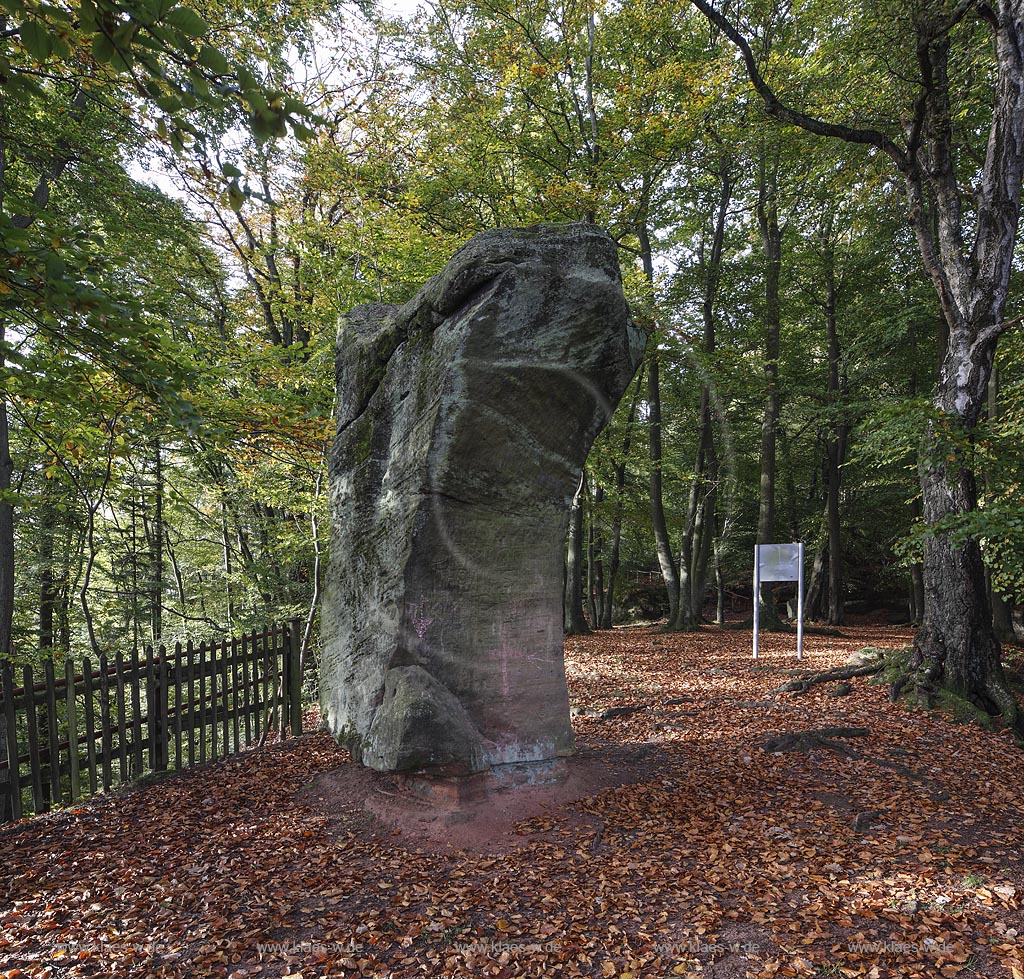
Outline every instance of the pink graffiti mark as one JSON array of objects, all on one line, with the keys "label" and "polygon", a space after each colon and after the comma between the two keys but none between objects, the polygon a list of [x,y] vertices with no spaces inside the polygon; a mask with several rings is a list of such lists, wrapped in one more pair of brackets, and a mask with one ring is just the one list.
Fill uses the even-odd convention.
[{"label": "pink graffiti mark", "polygon": [[426,615],[425,612],[421,606],[414,606],[412,610],[412,621],[415,632],[421,642],[424,640],[427,631],[434,620]]}]

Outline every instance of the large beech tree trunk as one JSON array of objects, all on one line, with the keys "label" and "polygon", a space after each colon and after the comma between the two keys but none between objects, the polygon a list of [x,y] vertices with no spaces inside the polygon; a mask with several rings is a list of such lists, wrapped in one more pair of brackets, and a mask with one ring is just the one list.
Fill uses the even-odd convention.
[{"label": "large beech tree trunk", "polygon": [[[690,0],[740,49],[749,76],[769,115],[814,134],[874,148],[889,157],[903,177],[910,223],[939,301],[946,336],[934,400],[937,413],[926,429],[919,458],[924,520],[930,532],[924,551],[924,619],[917,634],[910,666],[917,686],[929,689],[942,686],[997,714],[1024,736],[1024,717],[1003,676],[978,541],[956,534],[956,526],[977,507],[976,483],[970,460],[970,440],[985,403],[999,335],[1021,320],[1005,321],[1004,314],[1020,218],[1024,152],[1024,0],[911,5],[894,22],[906,26],[906,36],[893,35],[916,57],[917,75],[912,103],[891,132],[827,121],[786,105],[765,79],[750,44],[710,0]],[[951,84],[950,66],[960,69],[976,52],[952,47],[971,44],[978,35],[961,24],[971,18],[989,30],[994,66],[990,91],[982,93],[970,110],[991,111],[985,160],[978,166],[968,132],[960,123],[950,95],[954,86],[969,99],[971,86],[962,78]]]},{"label": "large beech tree trunk", "polygon": [[[956,175],[949,76],[951,35],[931,20],[918,25],[922,72],[930,87],[926,91],[922,125],[922,143],[905,175],[911,219],[924,262],[938,294],[948,335],[935,395],[939,415],[927,428],[919,462],[924,521],[935,530],[926,541],[923,560],[925,589],[924,618],[915,641],[912,663],[925,677],[957,692],[1024,731],[1020,709],[1005,683],[991,613],[980,546],[976,539],[963,540],[942,526],[977,509],[976,479],[971,464],[969,443],[986,403],[998,337],[1009,325],[1003,319],[1020,215],[1021,185],[1024,174],[1024,0],[1003,0],[989,9],[998,69],[990,134],[976,202],[975,233],[972,244],[963,218],[965,195]],[[938,235],[933,233],[925,194],[932,196]]]}]

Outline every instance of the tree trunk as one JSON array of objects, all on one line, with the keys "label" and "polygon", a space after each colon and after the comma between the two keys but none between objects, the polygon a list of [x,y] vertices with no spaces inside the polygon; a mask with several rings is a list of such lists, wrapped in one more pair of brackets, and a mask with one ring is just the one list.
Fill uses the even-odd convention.
[{"label": "tree trunk", "polygon": [[[969,249],[963,220],[964,194],[956,178],[949,76],[950,33],[924,34],[933,27],[924,21],[918,29],[922,68],[933,85],[927,92],[925,139],[905,174],[911,221],[927,269],[937,290],[947,333],[934,403],[941,416],[928,424],[919,461],[924,521],[933,530],[924,543],[925,617],[915,639],[911,666],[930,684],[938,683],[969,699],[1024,734],[1024,717],[1003,675],[979,542],[940,527],[977,509],[976,479],[971,467],[970,440],[985,406],[998,337],[1010,325],[1003,320],[1019,222],[1024,158],[1024,4],[1019,0],[999,0],[992,11],[997,72],[987,155],[973,199],[977,208],[973,244]],[[927,212],[925,186],[934,199],[938,235],[933,234]]]},{"label": "tree trunk", "polygon": [[[975,481],[966,449],[984,404],[998,338],[1019,320],[1003,320],[1020,219],[1024,153],[1024,1],[994,0],[990,3],[920,4],[910,10],[918,90],[902,121],[900,143],[881,130],[848,126],[817,119],[782,102],[761,74],[754,51],[730,21],[707,0],[691,0],[741,51],[747,72],[769,115],[815,134],[873,147],[890,158],[903,177],[910,224],[939,301],[946,335],[934,403],[940,415],[927,426],[919,461],[924,517],[930,532],[924,551],[925,607],[910,666],[928,686],[943,685],[990,706],[1024,738],[1024,718],[1002,675],[999,646],[993,631],[979,544],[973,540],[963,541],[940,520],[956,525],[976,507]],[[977,104],[991,111],[984,162],[978,166],[960,140],[963,133],[951,98],[950,63],[960,67],[974,57],[969,48],[950,58],[951,46],[977,37],[976,31],[959,28],[965,18],[990,31],[995,68],[990,89]],[[958,179],[958,163],[967,170],[966,180]]]},{"label": "tree trunk", "polygon": [[[767,152],[763,150],[760,162],[758,196],[756,210],[765,257],[765,294],[764,321],[765,357],[764,366],[766,390],[762,421],[760,456],[760,479],[757,536],[757,544],[773,543],[775,531],[775,495],[777,468],[777,428],[780,412],[778,363],[780,350],[781,316],[780,294],[781,260],[781,232],[778,220],[777,162],[767,160]],[[777,613],[772,595],[772,582],[761,584],[758,600],[760,604],[760,626],[762,630],[781,630],[783,626]]]},{"label": "tree trunk", "polygon": [[713,546],[713,564],[716,588],[716,624],[720,627],[725,626],[725,585],[722,567],[722,541],[720,533],[716,530]]},{"label": "tree trunk", "polygon": [[644,368],[641,364],[628,416],[619,460],[614,464],[615,478],[615,507],[612,526],[612,536],[607,581],[600,628],[609,630],[612,626],[613,606],[615,585],[620,562],[620,552],[623,515],[623,496],[625,483],[627,462],[630,450],[634,423],[644,379]]},{"label": "tree trunk", "polygon": [[700,625],[715,523],[715,510],[718,476],[718,465],[714,447],[710,400],[710,387],[703,385],[701,395],[699,441],[693,479],[690,491],[686,525],[681,542],[679,568],[679,599],[675,616],[670,621],[670,628],[681,631],[694,630]]},{"label": "tree trunk", "polygon": [[806,619],[810,621],[823,621],[827,618],[829,602],[829,557],[827,513],[823,512],[820,528],[815,540],[815,554],[805,596],[804,610]]},{"label": "tree trunk", "polygon": [[222,546],[225,580],[225,593],[227,624],[229,630],[233,629],[233,625],[235,618],[235,607],[233,595],[232,579],[234,573],[226,502],[222,495],[221,504],[221,520]]},{"label": "tree trunk", "polygon": [[[688,502],[687,519],[681,543],[679,562],[679,599],[675,616],[670,621],[670,628],[684,631],[698,628],[701,622],[708,570],[717,525],[716,512],[719,466],[715,444],[712,406],[713,388],[706,380],[701,387],[697,434],[698,438],[694,471]],[[702,350],[708,369],[716,348],[715,309],[721,277],[726,223],[733,185],[730,158],[724,152],[719,161],[719,195],[711,226],[710,247],[700,246],[700,262],[703,273],[702,322],[703,327]]]},{"label": "tree trunk", "polygon": [[[1015,721],[1018,714],[1002,673],[999,644],[993,632],[980,545],[974,538],[959,542],[950,534],[936,533],[926,538],[924,550],[924,619],[915,639],[912,663],[930,684],[941,684],[993,714],[1005,714],[1008,721]],[[922,452],[921,471],[925,523],[933,525],[948,517],[968,512],[976,506],[977,498],[974,474],[962,459],[961,450],[932,431],[930,445]],[[952,464],[948,459],[950,452],[957,457]]]},{"label": "tree trunk", "polygon": [[[991,571],[988,571],[986,580],[992,609],[993,629],[1000,642],[1014,642],[1012,618],[1012,606],[1003,596],[998,588],[993,587]],[[988,416],[989,424],[994,426],[999,420],[999,395],[1000,375],[997,363],[994,362],[988,388]]]},{"label": "tree trunk", "polygon": [[668,598],[669,608],[669,622],[673,622],[677,615],[679,600],[679,573],[674,560],[670,536],[668,531],[663,499],[662,474],[661,407],[659,373],[659,356],[656,348],[648,361],[648,422],[650,465],[650,500],[652,521],[657,555]]},{"label": "tree trunk", "polygon": [[54,515],[50,506],[45,503],[40,507],[40,533],[38,550],[36,556],[39,566],[39,595],[38,642],[41,650],[49,650],[54,644],[54,616],[59,595],[55,584],[54,565]]},{"label": "tree trunk", "polygon": [[566,635],[575,635],[588,634],[590,630],[583,612],[583,495],[586,491],[586,476],[584,472],[574,498],[570,512],[567,541],[566,573],[564,595],[564,629]]},{"label": "tree trunk", "polygon": [[163,516],[163,498],[164,492],[162,447],[158,437],[153,440],[154,462],[154,512],[151,531],[150,572],[149,590],[150,594],[150,621],[152,640],[155,648],[160,642],[162,634],[162,611],[164,584],[163,568],[164,540],[165,532]]},{"label": "tree trunk", "polygon": [[[14,509],[7,495],[11,490],[13,477],[13,461],[11,456],[7,402],[4,390],[0,388],[0,657],[6,657],[11,651],[11,645],[14,609],[15,560]],[[0,319],[0,377],[6,372],[4,353],[5,323]]]},{"label": "tree trunk", "polygon": [[[588,494],[586,498],[587,506],[586,535],[586,606],[588,622],[592,628],[596,628],[599,621],[595,593],[596,571],[595,508],[596,498]],[[600,485],[594,493],[601,491]]]},{"label": "tree trunk", "polygon": [[841,468],[845,452],[846,438],[844,434],[831,442],[828,453],[828,479],[826,516],[829,559],[828,564],[828,603],[827,624],[834,626],[839,626],[845,624],[843,568],[840,497]]},{"label": "tree trunk", "polygon": [[603,503],[605,495],[603,486],[596,483],[591,501],[590,510],[590,520],[588,526],[588,598],[589,620],[592,629],[600,628],[604,617],[604,582],[603,561],[604,539],[599,530],[597,518],[598,507]]},{"label": "tree trunk", "polygon": [[829,558],[828,563],[828,625],[842,626],[845,621],[843,601],[844,597],[842,540],[841,533],[841,492],[842,466],[845,461],[850,427],[842,411],[847,386],[845,374],[841,368],[841,355],[837,326],[837,289],[830,221],[826,249],[826,287],[825,310],[828,356],[828,386],[829,404],[836,416],[831,424],[831,431],[827,449],[827,486],[826,519]]}]

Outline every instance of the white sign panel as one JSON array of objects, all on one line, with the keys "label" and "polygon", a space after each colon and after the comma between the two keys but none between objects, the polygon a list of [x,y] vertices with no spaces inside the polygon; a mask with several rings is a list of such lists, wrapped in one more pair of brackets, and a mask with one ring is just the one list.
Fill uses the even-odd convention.
[{"label": "white sign panel", "polygon": [[783,581],[796,581],[798,585],[797,608],[797,657],[802,659],[803,645],[803,620],[804,582],[803,578],[804,546],[802,542],[796,543],[764,544],[754,546],[753,605],[753,657],[757,660],[759,652],[759,622],[760,586],[762,582]]},{"label": "white sign panel", "polygon": [[798,581],[802,573],[801,569],[802,545],[798,543],[785,544],[767,544],[758,546],[759,579],[763,582],[770,581]]}]

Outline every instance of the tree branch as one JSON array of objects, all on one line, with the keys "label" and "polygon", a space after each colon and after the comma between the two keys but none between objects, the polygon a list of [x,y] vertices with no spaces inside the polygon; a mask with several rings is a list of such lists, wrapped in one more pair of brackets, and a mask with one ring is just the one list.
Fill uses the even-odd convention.
[{"label": "tree branch", "polygon": [[1005,332],[1024,323],[1024,315],[1016,318],[1000,322],[979,330],[973,342],[972,346],[981,350],[988,345],[994,343]]},{"label": "tree branch", "polygon": [[742,55],[748,75],[755,89],[762,99],[767,113],[777,119],[817,135],[826,136],[855,144],[872,146],[887,154],[902,172],[907,172],[912,166],[912,160],[890,137],[878,130],[856,128],[824,121],[794,109],[781,102],[761,74],[755,57],[748,43],[728,19],[724,16],[707,0],[690,0],[690,2],[736,46]]}]

